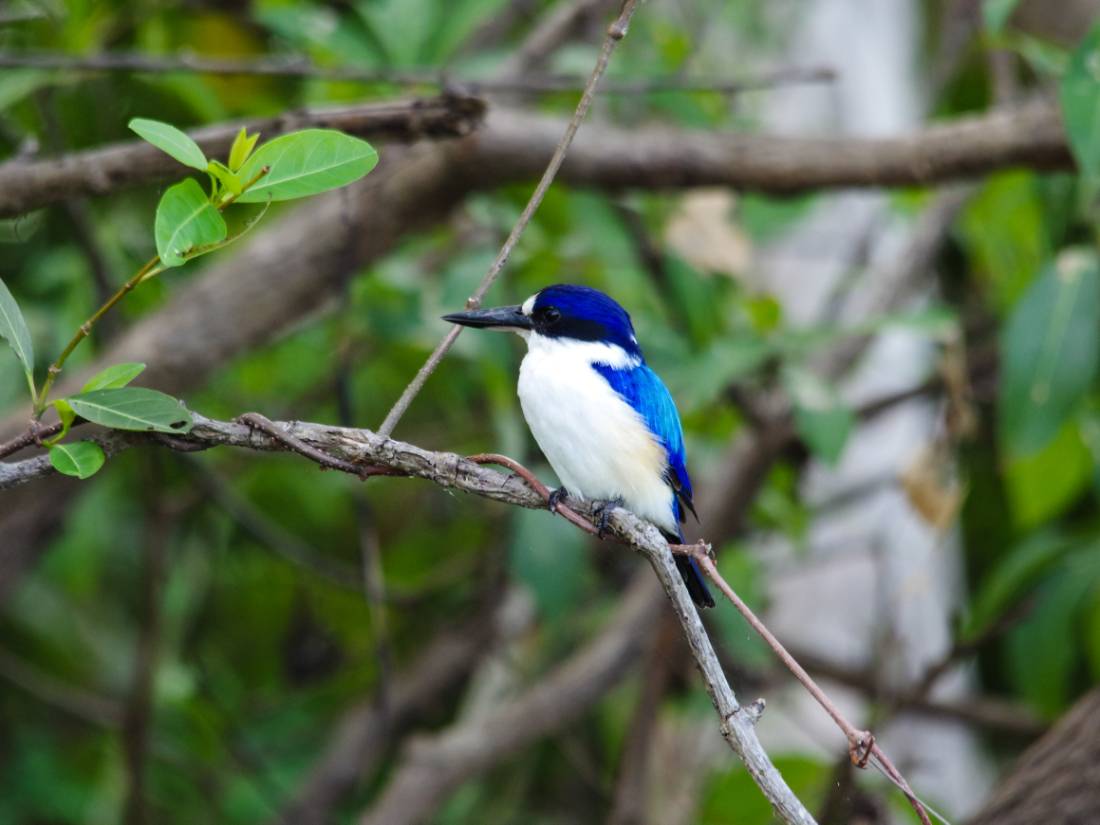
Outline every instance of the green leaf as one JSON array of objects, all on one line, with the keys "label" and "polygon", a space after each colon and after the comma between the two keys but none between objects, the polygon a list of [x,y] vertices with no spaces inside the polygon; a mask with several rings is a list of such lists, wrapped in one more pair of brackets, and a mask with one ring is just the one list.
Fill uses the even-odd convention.
[{"label": "green leaf", "polygon": [[1050,210],[1042,197],[1041,185],[1037,176],[1029,171],[1014,170],[990,176],[964,208],[957,225],[970,258],[970,265],[986,285],[997,308],[1007,312],[1019,299],[1052,255],[1046,220]]},{"label": "green leaf", "polygon": [[93,376],[83,387],[81,392],[87,392],[100,389],[119,388],[126,386],[145,369],[146,364],[133,362],[135,363],[123,363],[110,366]]},{"label": "green leaf", "polygon": [[33,378],[34,353],[30,333],[23,316],[14,298],[2,280],[0,280],[0,336],[7,340],[22,364],[33,397],[35,393]]},{"label": "green leaf", "polygon": [[1100,342],[1100,266],[1094,252],[1075,249],[1063,253],[1032,285],[1017,304],[1001,335],[1001,379],[999,397],[999,420],[1003,442],[1014,454],[1034,453],[1049,442],[1079,405],[1096,375]]},{"label": "green leaf", "polygon": [[269,171],[239,198],[239,203],[260,202],[269,199],[279,201],[305,197],[346,185],[363,177],[374,168],[378,160],[377,152],[368,142],[333,130],[309,129],[282,136],[262,145],[238,172],[243,181],[250,181],[266,166]]},{"label": "green leaf", "polygon": [[1005,463],[1004,474],[1007,494],[1012,506],[1013,523],[1023,531],[1041,524],[1062,512],[1076,500],[1091,481],[1093,469],[1092,455],[1076,423],[1070,420],[1059,430],[1058,434],[1041,449],[1025,456],[1009,456]]},{"label": "green leaf", "polygon": [[985,576],[972,600],[970,611],[960,631],[960,638],[964,641],[973,640],[983,635],[995,624],[1044,577],[1052,566],[1080,545],[1066,536],[1050,532],[1043,532],[1031,536],[1008,550],[989,576]]},{"label": "green leaf", "polygon": [[1020,0],[985,0],[982,6],[983,17],[986,29],[993,33],[1002,32]]},{"label": "green leaf", "polygon": [[854,413],[841,402],[834,390],[815,375],[804,369],[789,366],[782,371],[783,383],[794,404],[794,418],[796,430],[809,448],[817,457],[829,464],[835,464],[842,452],[855,422]]},{"label": "green leaf", "polygon": [[218,161],[214,160],[209,162],[208,169],[209,173],[221,183],[222,187],[235,195],[239,195],[243,188],[242,182],[239,177],[226,166]]},{"label": "green leaf", "polygon": [[203,152],[193,139],[172,125],[150,119],[134,118],[128,124],[129,128],[145,140],[183,164],[200,171],[207,171],[207,160]]},{"label": "green leaf", "polygon": [[228,168],[234,171],[238,171],[252,153],[261,133],[256,133],[250,136],[247,133],[245,127],[242,127],[235,138],[230,151],[228,161]]},{"label": "green leaf", "polygon": [[95,474],[103,465],[105,461],[105,454],[98,444],[88,441],[82,441],[70,444],[52,444],[49,449],[49,459],[52,466],[60,473],[81,479],[85,479]]},{"label": "green leaf", "polygon": [[1007,648],[1010,673],[1018,690],[1048,718],[1054,718],[1063,710],[1070,697],[1073,679],[1081,665],[1078,628],[1086,607],[1092,603],[1091,595],[1100,580],[1100,554],[1094,546],[1070,556],[1037,589],[1033,606],[1024,620],[1009,632]]},{"label": "green leaf", "polygon": [[1068,140],[1087,188],[1091,190],[1100,182],[1100,24],[1093,27],[1073,52],[1061,82],[1060,97],[1064,123]]},{"label": "green leaf", "polygon": [[[243,223],[235,234],[216,243],[210,244],[197,248],[187,257],[189,259],[221,249],[234,243],[247,234],[266,214],[270,206],[270,201],[268,201]],[[142,282],[156,276],[163,269],[158,269],[151,272],[143,278]]]},{"label": "green leaf", "polygon": [[125,387],[95,390],[66,399],[76,414],[92,422],[116,429],[142,431],[151,431],[181,434],[188,432],[192,425],[192,418],[190,413],[179,400],[158,391],[146,388]]},{"label": "green leaf", "polygon": [[169,188],[163,195],[157,208],[155,224],[155,236],[158,253],[163,264],[167,267],[179,266],[207,250],[202,248],[222,242],[227,236],[227,226],[222,216],[210,202],[198,183],[190,178]]}]

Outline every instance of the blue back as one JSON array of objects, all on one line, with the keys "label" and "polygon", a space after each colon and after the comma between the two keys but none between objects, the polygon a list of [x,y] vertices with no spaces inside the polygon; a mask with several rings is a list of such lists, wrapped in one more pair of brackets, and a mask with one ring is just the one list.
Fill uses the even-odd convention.
[{"label": "blue back", "polygon": [[668,464],[666,479],[676,494],[674,505],[677,521],[684,521],[683,505],[694,513],[691,482],[686,467],[686,456],[682,427],[676,406],[669,392],[661,380],[643,361],[639,366],[618,369],[602,363],[593,364],[593,368],[603,376],[614,390],[634,409],[640,414],[652,433],[660,439],[666,449]]}]

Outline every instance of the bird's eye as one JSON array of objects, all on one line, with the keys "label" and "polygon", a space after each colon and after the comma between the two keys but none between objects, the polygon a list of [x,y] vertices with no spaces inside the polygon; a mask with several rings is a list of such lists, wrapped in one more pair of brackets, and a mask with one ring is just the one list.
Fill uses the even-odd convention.
[{"label": "bird's eye", "polygon": [[558,322],[561,318],[561,312],[555,307],[546,307],[542,312],[542,319],[545,323],[552,324]]}]

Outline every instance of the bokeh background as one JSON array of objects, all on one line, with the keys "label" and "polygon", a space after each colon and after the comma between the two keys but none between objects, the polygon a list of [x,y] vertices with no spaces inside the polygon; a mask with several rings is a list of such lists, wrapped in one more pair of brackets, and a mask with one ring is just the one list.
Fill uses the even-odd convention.
[{"label": "bokeh background", "polygon": [[[703,520],[694,533],[715,540],[721,570],[859,725],[870,726],[922,797],[953,822],[1100,821],[1100,700],[1100,422],[1097,389],[1100,277],[1096,251],[1096,2],[856,0],[648,0],[619,49],[577,147],[611,126],[666,137],[671,157],[685,132],[800,135],[823,164],[850,141],[906,135],[1004,107],[1010,130],[1021,107],[1065,107],[1077,163],[1026,156],[938,186],[762,192],[760,186],[686,188],[644,173],[624,187],[586,186],[582,169],[552,189],[487,301],[512,304],[554,281],[585,283],[608,291],[630,310],[648,358],[680,403]],[[560,519],[399,479],[356,480],[291,457],[221,449],[193,455],[146,448],[115,457],[90,481],[41,479],[0,497],[0,823],[386,822],[491,823],[770,823],[771,810],[725,743],[676,624],[641,557],[589,538]],[[382,162],[367,180],[313,204],[277,206],[249,239],[145,284],[109,316],[71,362],[77,373],[121,352],[151,365],[144,379],[212,418],[259,410],[269,417],[376,427],[492,261],[545,161],[469,164],[465,138],[376,143]],[[489,116],[534,110],[563,127],[577,91],[539,91],[537,80],[584,77],[618,3],[557,0],[423,0],[71,2],[0,2],[0,153],[4,166],[132,139],[127,121],[146,116],[187,128],[320,106],[433,94],[444,83],[486,98]],[[153,252],[152,218],[163,183],[92,197],[79,195],[0,222],[0,274],[27,315],[43,369],[85,317]],[[913,822],[912,810],[880,775],[851,768],[842,736],[725,603],[705,618],[739,698],[768,700],[758,733],[792,786],[822,823]],[[527,432],[514,393],[521,343],[509,336],[464,335],[394,433],[429,450],[507,453],[554,480]],[[111,53],[167,61],[204,57],[313,68],[293,76],[92,68],[78,61]],[[2,437],[24,428],[28,407],[17,361],[0,351]],[[1076,715],[1034,759],[1040,782],[1013,773],[1014,762],[1076,704]],[[427,775],[417,813],[402,803],[396,779]],[[421,186],[431,202],[388,208],[387,193]],[[326,78],[325,70],[361,70],[360,80]]]}]

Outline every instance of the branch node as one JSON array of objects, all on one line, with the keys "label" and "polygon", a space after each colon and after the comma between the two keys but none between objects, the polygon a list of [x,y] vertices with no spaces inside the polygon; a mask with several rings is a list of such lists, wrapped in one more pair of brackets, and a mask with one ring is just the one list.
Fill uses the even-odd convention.
[{"label": "branch node", "polygon": [[874,750],[876,742],[873,734],[869,731],[861,731],[850,737],[849,742],[849,754],[852,764],[859,768],[864,769],[866,768]]},{"label": "branch node", "polygon": [[739,710],[754,726],[762,716],[766,708],[766,700],[762,697],[760,697],[747,705],[740,706]]}]

